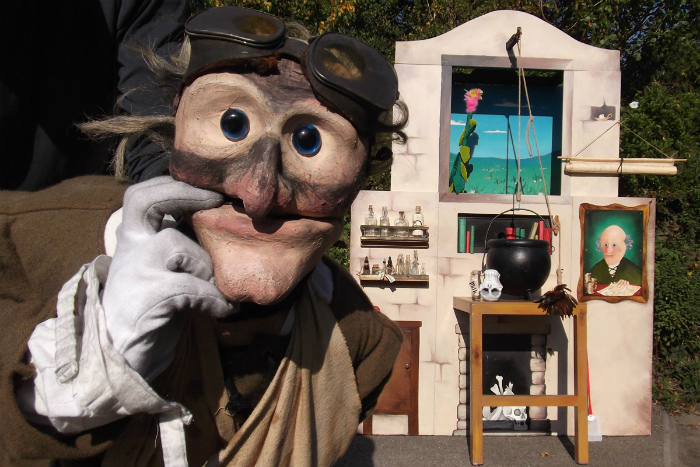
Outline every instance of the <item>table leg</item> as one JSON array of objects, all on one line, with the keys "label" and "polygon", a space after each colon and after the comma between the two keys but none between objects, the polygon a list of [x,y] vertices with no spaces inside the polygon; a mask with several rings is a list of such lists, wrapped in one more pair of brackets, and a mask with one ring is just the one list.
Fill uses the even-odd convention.
[{"label": "table leg", "polygon": [[574,361],[575,365],[574,376],[574,381],[577,399],[578,403],[575,409],[575,461],[579,464],[588,464],[589,458],[588,425],[587,417],[588,413],[587,380],[587,359],[587,319],[586,312],[578,315],[574,316]]},{"label": "table leg", "polygon": [[483,429],[482,410],[483,406],[482,399],[483,395],[482,370],[482,314],[473,312],[470,315],[470,332],[469,336],[470,348],[470,427],[470,448],[471,462],[474,466],[483,464]]}]

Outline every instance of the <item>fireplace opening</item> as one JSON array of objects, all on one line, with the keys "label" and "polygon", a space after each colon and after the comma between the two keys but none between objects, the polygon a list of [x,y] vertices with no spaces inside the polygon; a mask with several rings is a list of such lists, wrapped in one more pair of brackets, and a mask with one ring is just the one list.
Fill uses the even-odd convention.
[{"label": "fireplace opening", "polygon": [[509,383],[513,383],[512,392],[517,395],[529,395],[532,382],[532,371],[530,370],[531,336],[524,334],[484,334],[483,339],[483,394],[492,394],[491,388],[497,383],[496,375],[503,377],[503,388]]}]

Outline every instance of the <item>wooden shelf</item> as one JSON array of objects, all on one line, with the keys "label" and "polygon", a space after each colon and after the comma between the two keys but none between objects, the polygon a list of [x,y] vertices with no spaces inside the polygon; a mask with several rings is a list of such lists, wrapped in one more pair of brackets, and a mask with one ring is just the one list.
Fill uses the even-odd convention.
[{"label": "wooden shelf", "polygon": [[[361,247],[405,248],[424,249],[429,247],[429,236],[428,231],[429,227],[425,226],[408,226],[409,235],[405,237],[399,237],[394,235],[397,230],[406,227],[386,226],[376,226],[360,225],[361,234]],[[381,229],[389,229],[390,236],[368,236],[364,235],[366,229],[374,229],[379,233]],[[413,231],[422,231],[422,236],[413,235]]]},{"label": "wooden shelf", "polygon": [[388,284],[401,283],[429,283],[429,275],[413,275],[409,276],[403,275],[392,275],[396,281],[392,282],[385,278],[380,279],[378,275],[359,275],[361,282],[371,282]]}]

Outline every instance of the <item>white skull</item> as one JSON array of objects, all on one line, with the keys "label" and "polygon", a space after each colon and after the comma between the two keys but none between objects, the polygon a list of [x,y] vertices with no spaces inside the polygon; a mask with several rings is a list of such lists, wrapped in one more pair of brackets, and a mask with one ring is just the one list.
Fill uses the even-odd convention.
[{"label": "white skull", "polygon": [[496,269],[488,269],[484,271],[484,280],[479,287],[482,299],[489,301],[496,301],[501,297],[502,286],[500,282],[500,275]]},{"label": "white skull", "polygon": [[503,408],[503,414],[506,419],[512,421],[514,424],[514,429],[520,431],[527,430],[526,419],[527,419],[526,406],[507,406]]},{"label": "white skull", "polygon": [[504,406],[503,409],[503,413],[506,419],[517,421],[524,421],[527,419],[526,406]]}]

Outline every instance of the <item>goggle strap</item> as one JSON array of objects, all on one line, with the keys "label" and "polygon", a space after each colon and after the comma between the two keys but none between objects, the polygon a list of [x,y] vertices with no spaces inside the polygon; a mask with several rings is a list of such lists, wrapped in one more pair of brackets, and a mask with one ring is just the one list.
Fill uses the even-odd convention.
[{"label": "goggle strap", "polygon": [[276,55],[281,58],[290,58],[303,65],[305,64],[303,58],[306,54],[308,49],[308,41],[297,38],[287,37],[283,46],[276,51]]}]

